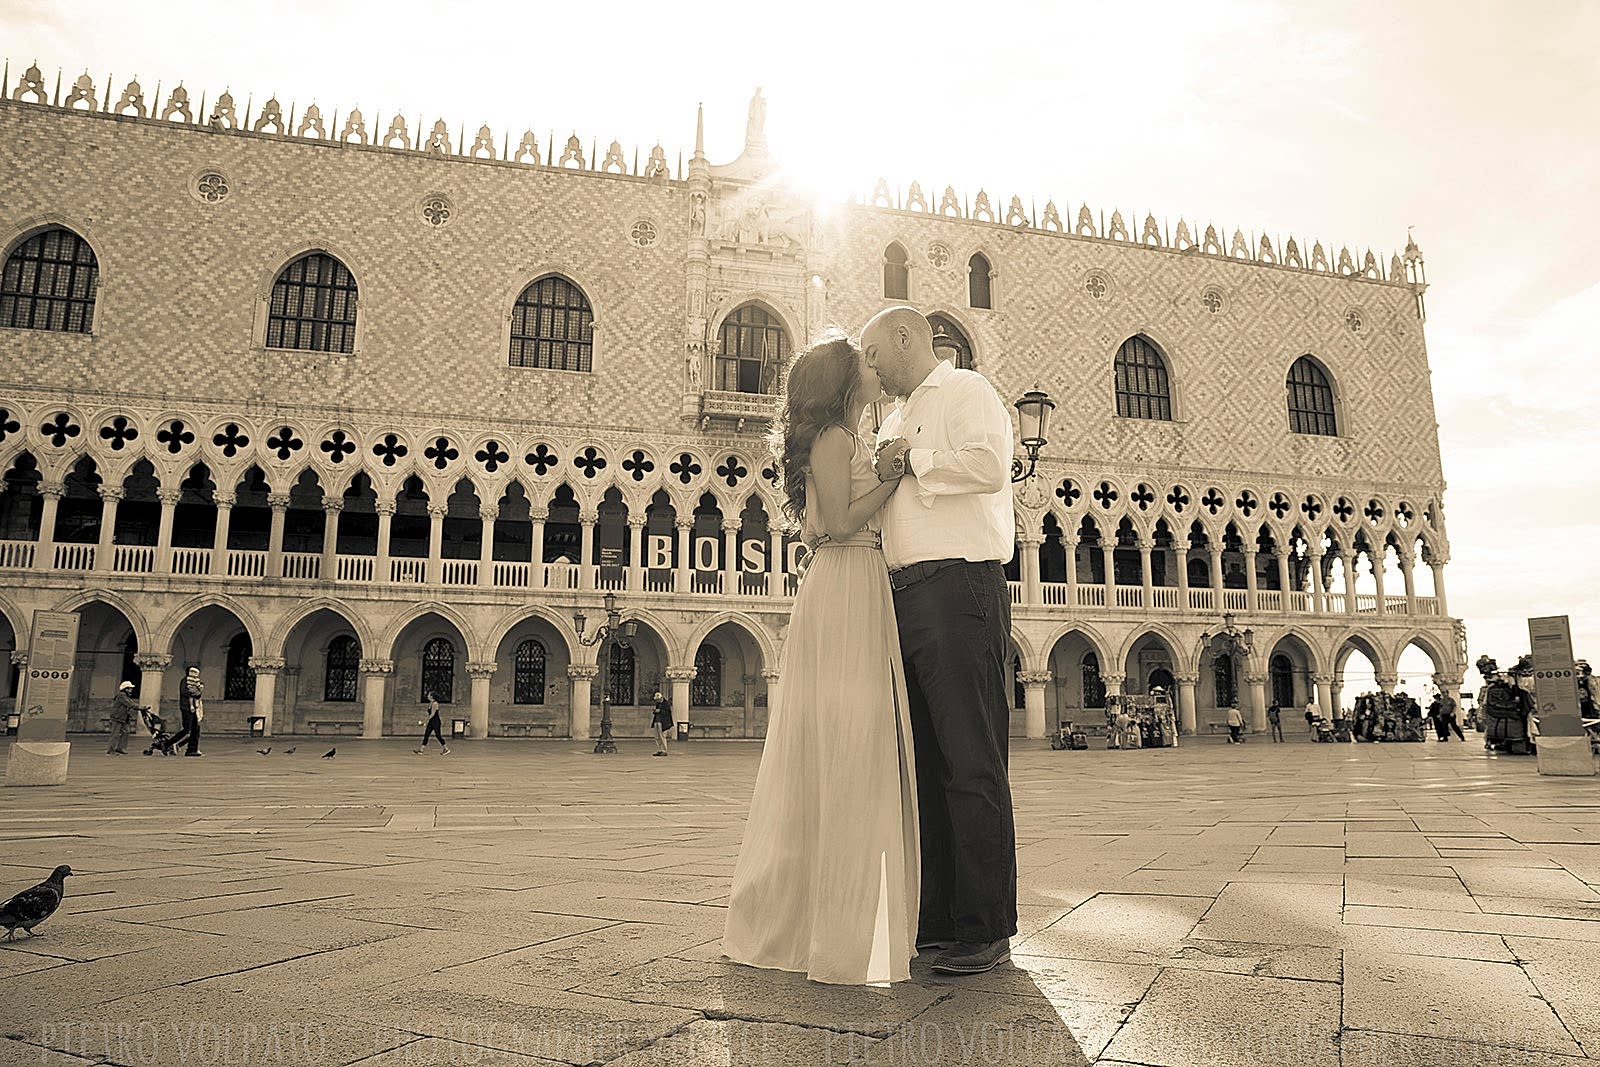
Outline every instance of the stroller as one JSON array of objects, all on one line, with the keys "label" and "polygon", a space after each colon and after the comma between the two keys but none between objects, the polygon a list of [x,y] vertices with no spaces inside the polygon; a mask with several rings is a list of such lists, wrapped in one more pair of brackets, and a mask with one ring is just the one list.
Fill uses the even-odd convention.
[{"label": "stroller", "polygon": [[1317,716],[1314,720],[1315,735],[1314,740],[1321,743],[1332,743],[1335,739],[1335,733],[1333,725],[1325,716]]},{"label": "stroller", "polygon": [[143,754],[149,756],[155,754],[172,755],[171,736],[164,730],[164,720],[148,708],[140,708],[140,717],[151,738],[150,746],[145,749]]}]

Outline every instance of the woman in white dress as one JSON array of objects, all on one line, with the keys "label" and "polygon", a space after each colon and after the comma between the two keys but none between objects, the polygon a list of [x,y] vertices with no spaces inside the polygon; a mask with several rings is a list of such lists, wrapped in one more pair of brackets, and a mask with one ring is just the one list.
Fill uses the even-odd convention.
[{"label": "woman in white dress", "polygon": [[798,522],[812,555],[795,599],[781,661],[780,699],[770,710],[768,731],[730,897],[723,953],[734,962],[801,973],[815,981],[839,984],[877,984],[908,979],[919,913],[919,845],[912,738],[892,595],[877,532],[877,514],[898,483],[877,480],[870,446],[856,434],[865,406],[882,394],[876,373],[848,339],[821,340],[798,356],[790,369],[781,420],[773,435],[790,521]]}]

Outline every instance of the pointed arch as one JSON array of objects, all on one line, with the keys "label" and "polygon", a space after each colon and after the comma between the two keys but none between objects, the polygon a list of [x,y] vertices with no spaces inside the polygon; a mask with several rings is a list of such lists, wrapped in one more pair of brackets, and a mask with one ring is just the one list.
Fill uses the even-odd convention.
[{"label": "pointed arch", "polygon": [[265,632],[258,617],[248,606],[233,596],[219,592],[207,592],[192,597],[173,608],[156,626],[152,634],[152,650],[167,650],[178,630],[189,617],[208,607],[219,607],[233,615],[243,626],[254,648],[262,648]]},{"label": "pointed arch", "polygon": [[276,271],[267,295],[263,347],[271,349],[353,354],[356,348],[359,289],[354,275],[343,258],[320,246],[294,255]]},{"label": "pointed arch", "polygon": [[1152,621],[1135,628],[1125,640],[1117,651],[1113,664],[1119,672],[1123,670],[1129,656],[1137,644],[1146,637],[1155,636],[1165,643],[1172,655],[1177,673],[1186,674],[1198,670],[1199,657],[1197,653],[1192,659],[1184,659],[1184,651],[1190,644],[1184,641],[1166,624]]},{"label": "pointed arch", "polygon": [[7,243],[0,279],[0,327],[88,334],[93,333],[99,285],[99,259],[91,243],[76,230],[60,223],[35,226],[30,233]]},{"label": "pointed arch", "polygon": [[1040,643],[1039,648],[1042,666],[1037,669],[1046,669],[1051,655],[1061,640],[1074,632],[1082,636],[1099,658],[1102,665],[1111,662],[1112,656],[1108,640],[1093,625],[1080,621],[1071,621],[1059,624],[1050,634],[1047,640]]},{"label": "pointed arch", "polygon": [[[680,647],[671,650],[673,660],[678,664],[689,665],[694,654],[713,630],[726,623],[734,624],[748,633],[756,643],[760,651],[763,665],[770,669],[776,669],[778,662],[778,653],[775,640],[765,627],[753,617],[742,612],[729,610],[717,613],[699,622]],[[657,629],[664,635],[669,632]]]},{"label": "pointed arch", "polygon": [[592,372],[593,362],[595,313],[592,301],[585,289],[564,271],[546,270],[521,287],[508,313],[507,351],[509,366],[563,371]]},{"label": "pointed arch", "polygon": [[1324,362],[1308,352],[1295,359],[1287,370],[1285,381],[1287,411],[1290,432],[1299,434],[1338,437],[1344,421],[1340,418],[1338,396],[1334,376]]},{"label": "pointed arch", "polygon": [[283,656],[286,640],[301,622],[320,611],[326,611],[338,617],[353,630],[363,650],[376,649],[372,631],[363,613],[354,610],[343,602],[331,597],[317,597],[302,603],[279,620],[269,632],[267,643],[257,655],[278,657]]},{"label": "pointed arch", "polygon": [[56,604],[51,610],[62,612],[77,611],[91,603],[100,602],[118,610],[130,624],[140,649],[151,650],[157,647],[152,639],[150,627],[142,614],[124,597],[110,590],[99,588],[89,588],[74,593]]},{"label": "pointed arch", "polygon": [[541,604],[526,604],[511,609],[502,615],[489,630],[483,647],[497,654],[501,645],[514,628],[530,618],[537,618],[551,626],[565,645],[565,655],[569,662],[576,662],[576,651],[580,646],[570,615],[563,615],[554,609]]},{"label": "pointed arch", "polygon": [[928,313],[927,318],[932,330],[935,353],[941,358],[950,358],[956,368],[972,370],[976,369],[977,361],[969,327],[956,315],[946,310],[935,310]]},{"label": "pointed arch", "polygon": [[885,249],[882,257],[883,269],[883,298],[890,300],[909,301],[910,279],[909,257],[905,247],[898,240],[889,242]]},{"label": "pointed arch", "polygon": [[993,281],[995,274],[990,257],[982,251],[975,251],[968,260],[968,305],[973,308],[993,309]]},{"label": "pointed arch", "polygon": [[460,609],[450,604],[435,599],[414,604],[390,623],[381,636],[371,655],[380,658],[392,658],[395,643],[406,628],[414,622],[429,614],[434,614],[452,624],[460,635],[465,646],[466,660],[470,662],[483,659],[475,630]]},{"label": "pointed arch", "polygon": [[1119,346],[1113,361],[1117,417],[1162,421],[1173,421],[1172,377],[1167,357],[1158,345],[1144,333],[1131,336]]}]

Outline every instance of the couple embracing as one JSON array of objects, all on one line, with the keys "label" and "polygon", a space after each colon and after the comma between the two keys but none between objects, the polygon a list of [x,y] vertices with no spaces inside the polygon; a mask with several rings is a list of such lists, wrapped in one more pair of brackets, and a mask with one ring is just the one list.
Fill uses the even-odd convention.
[{"label": "couple embracing", "polygon": [[[799,524],[812,556],[795,600],[782,656],[780,701],[773,708],[731,893],[723,951],[734,962],[801,973],[821,983],[876,984],[907,979],[911,957],[930,951],[934,970],[951,974],[979,974],[1009,959],[1009,939],[1017,931],[1015,842],[1007,763],[1010,706],[1004,674],[1011,613],[1003,566],[1013,551],[1014,519],[1009,479],[1012,432],[1010,414],[986,378],[936,357],[929,322],[913,308],[891,307],[873,317],[856,344],[839,336],[800,352],[790,368],[780,424],[774,435],[788,517]],[[863,435],[863,413],[885,392],[900,399],[870,443]]]}]

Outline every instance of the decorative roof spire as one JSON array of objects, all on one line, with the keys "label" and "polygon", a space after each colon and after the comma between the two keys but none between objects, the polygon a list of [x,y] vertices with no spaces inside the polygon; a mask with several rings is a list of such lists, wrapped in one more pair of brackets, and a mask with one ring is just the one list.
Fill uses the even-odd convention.
[{"label": "decorative roof spire", "polygon": [[746,150],[765,147],[765,124],[766,104],[760,87],[758,85],[749,105],[745,145]]},{"label": "decorative roof spire", "polygon": [[1422,254],[1412,235],[1413,227],[1408,226],[1407,230],[1408,234],[1408,238],[1404,253],[1405,260],[1408,264],[1422,260]]},{"label": "decorative roof spire", "polygon": [[697,116],[695,142],[693,159],[704,160],[703,127],[703,102],[697,105]]}]

